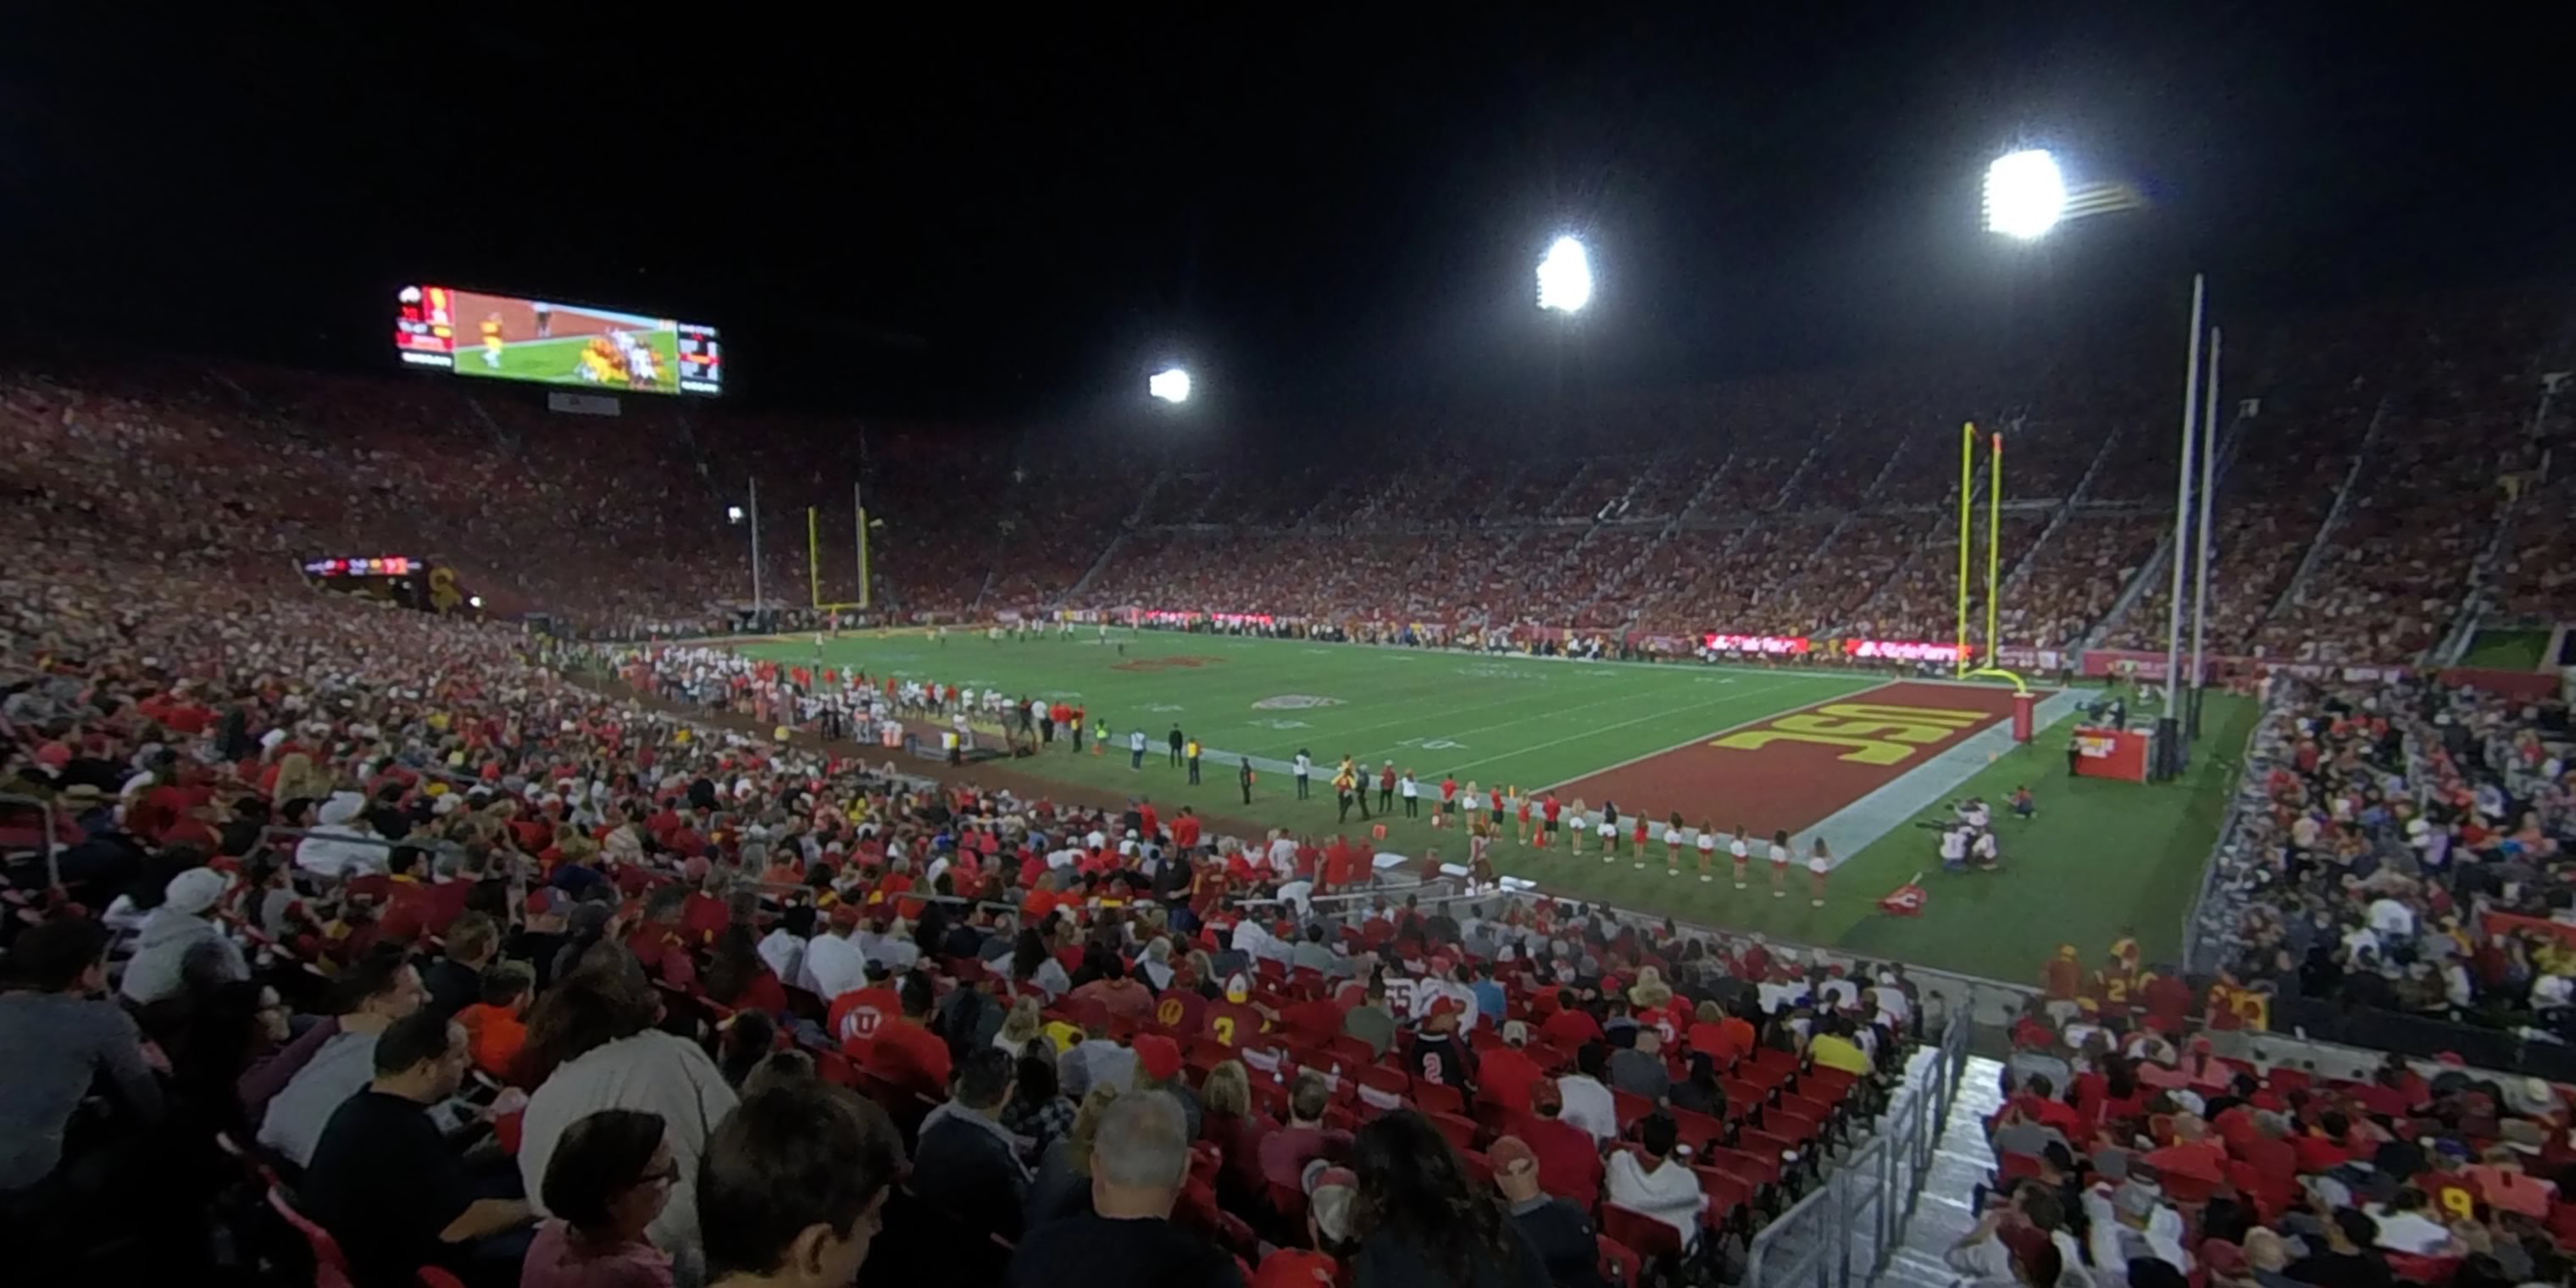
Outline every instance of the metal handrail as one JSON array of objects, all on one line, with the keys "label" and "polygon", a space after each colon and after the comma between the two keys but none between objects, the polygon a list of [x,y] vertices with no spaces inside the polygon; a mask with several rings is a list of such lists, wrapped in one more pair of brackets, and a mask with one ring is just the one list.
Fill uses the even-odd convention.
[{"label": "metal handrail", "polygon": [[1848,1288],[1875,1278],[1889,1263],[1928,1178],[1967,1060],[1971,1021],[1965,1012],[1950,1013],[1919,1079],[1901,1088],[1881,1117],[1877,1134],[1835,1165],[1819,1187],[1756,1232],[1748,1242],[1743,1281],[1745,1288],[1782,1288],[1799,1283],[1816,1288]]}]

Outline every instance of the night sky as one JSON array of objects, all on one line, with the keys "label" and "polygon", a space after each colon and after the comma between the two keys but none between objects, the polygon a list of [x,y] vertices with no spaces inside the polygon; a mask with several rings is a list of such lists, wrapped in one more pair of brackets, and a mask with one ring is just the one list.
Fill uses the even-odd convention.
[{"label": "night sky", "polygon": [[[2213,272],[2221,317],[2326,305],[2458,282],[2560,277],[2576,220],[2566,149],[2576,99],[2529,11],[2415,4],[1687,6],[986,7],[972,23],[905,27],[873,6],[309,5],[58,7],[18,16],[0,58],[0,322],[19,332],[354,369],[389,369],[389,299],[404,280],[434,280],[670,314],[724,328],[734,389],[746,402],[949,419],[1073,419],[1134,399],[1158,359],[1187,360],[1217,417],[1508,398],[1575,368],[1588,388],[1668,386],[2028,335],[2073,320],[2119,329],[2174,318],[2191,267]],[[2158,202],[2019,250],[1978,231],[1976,182],[1988,158],[2024,143],[2057,149],[2075,177],[2130,178]],[[1590,239],[1602,286],[1575,336],[1532,306],[1531,265],[1562,230]]]}]

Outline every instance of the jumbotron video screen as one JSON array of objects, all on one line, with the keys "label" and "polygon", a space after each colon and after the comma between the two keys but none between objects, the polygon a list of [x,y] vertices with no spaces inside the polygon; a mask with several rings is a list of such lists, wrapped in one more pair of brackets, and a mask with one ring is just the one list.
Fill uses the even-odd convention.
[{"label": "jumbotron video screen", "polygon": [[716,330],[710,326],[568,303],[553,302],[431,285],[403,286],[398,295],[396,342],[401,361],[475,377],[534,382],[596,391],[712,395],[722,391],[722,354]]}]

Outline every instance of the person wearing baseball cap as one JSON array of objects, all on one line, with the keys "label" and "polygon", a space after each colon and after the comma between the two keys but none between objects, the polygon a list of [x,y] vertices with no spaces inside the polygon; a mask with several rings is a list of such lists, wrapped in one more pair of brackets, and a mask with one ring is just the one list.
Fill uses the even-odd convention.
[{"label": "person wearing baseball cap", "polygon": [[212,921],[212,914],[228,889],[228,877],[212,868],[199,867],[180,872],[165,885],[161,905],[151,911],[141,926],[136,952],[128,963],[119,987],[123,996],[140,1006],[175,998],[186,989],[192,955],[202,981],[209,984],[250,979],[248,964],[239,947]]},{"label": "person wearing baseball cap", "polygon": [[1495,1140],[1487,1152],[1496,1185],[1516,1226],[1545,1263],[1551,1282],[1561,1288],[1599,1288],[1604,1282],[1600,1274],[1597,1230],[1585,1210],[1567,1199],[1549,1194],[1543,1187],[1538,1156],[1531,1146],[1518,1136],[1506,1135]]},{"label": "person wearing baseball cap", "polygon": [[799,968],[800,984],[827,1001],[864,986],[866,979],[866,958],[852,937],[861,924],[860,910],[853,904],[835,903],[828,912],[828,932],[814,937],[807,945]]},{"label": "person wearing baseball cap", "polygon": [[1481,1097],[1518,1113],[1527,1113],[1531,1108],[1531,1089],[1546,1077],[1544,1070],[1525,1051],[1531,1032],[1527,1022],[1509,1019],[1501,1025],[1502,1044],[1483,1053],[1477,1073]]},{"label": "person wearing baseball cap", "polygon": [[1412,1048],[1411,1063],[1418,1076],[1442,1083],[1459,1091],[1463,1097],[1471,1095],[1476,1062],[1470,1046],[1458,1036],[1458,1024],[1467,1006],[1454,996],[1440,995],[1432,999]]},{"label": "person wearing baseball cap", "polygon": [[1159,1091],[1168,1095],[1183,1108],[1189,1141],[1199,1140],[1203,1124],[1204,1110],[1196,1095],[1182,1078],[1183,1061],[1180,1047],[1174,1039],[1158,1033],[1142,1033],[1133,1040],[1132,1047],[1137,1059],[1133,1086],[1138,1092]]},{"label": "person wearing baseball cap", "polygon": [[1263,1260],[1250,1282],[1250,1288],[1329,1288],[1338,1282],[1339,1264],[1358,1249],[1353,1236],[1357,1203],[1357,1178],[1350,1169],[1317,1161],[1305,1170],[1302,1185],[1307,1197],[1307,1228],[1313,1249],[1282,1248]]}]

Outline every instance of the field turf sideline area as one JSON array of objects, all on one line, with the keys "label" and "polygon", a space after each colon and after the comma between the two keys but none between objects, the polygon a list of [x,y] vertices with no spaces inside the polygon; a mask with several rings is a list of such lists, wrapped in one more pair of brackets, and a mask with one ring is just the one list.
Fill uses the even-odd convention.
[{"label": "field turf sideline area", "polygon": [[[2251,702],[2214,699],[2212,734],[2183,782],[2157,787],[2065,778],[2063,728],[2001,755],[1961,788],[1997,802],[2021,781],[2040,795],[2039,818],[2006,822],[2004,873],[1952,877],[1939,872],[1928,831],[1902,824],[1857,854],[1839,856],[1823,909],[1809,906],[1803,863],[1806,830],[1867,793],[1918,770],[1934,752],[2004,720],[2010,701],[2004,689],[1899,681],[1876,675],[1757,667],[1598,663],[1280,640],[1082,628],[1076,635],[990,641],[980,632],[906,632],[749,642],[743,652],[784,664],[832,667],[1082,705],[1115,733],[1109,753],[1075,755],[1064,741],[1012,767],[1043,778],[1305,833],[1367,835],[1357,812],[1341,826],[1328,778],[1346,754],[1374,772],[1388,760],[1421,778],[1426,799],[1445,775],[1483,787],[1506,785],[1654,813],[1653,840],[1640,870],[1623,839],[1617,862],[1604,864],[1591,837],[1581,858],[1514,842],[1509,819],[1494,852],[1499,867],[1562,894],[1991,977],[2027,980],[2060,941],[2094,952],[2116,934],[2134,930],[2151,956],[2171,951],[2224,808],[2231,764],[2251,725]],[[1713,883],[1697,880],[1697,854],[1685,846],[1680,877],[1668,875],[1660,833],[1675,810],[1691,828],[1791,830],[1802,862],[1787,898],[1773,899],[1759,861],[1749,890],[1735,891],[1722,849]],[[1400,803],[1385,848],[1464,858],[1464,833],[1401,817]],[[1877,911],[1878,898],[1924,869],[1931,898],[1923,917],[1897,920]],[[1175,723],[1208,748],[1199,787],[1167,762],[1166,738]],[[1284,763],[1303,749],[1317,762],[1310,800],[1298,801]],[[1238,793],[1236,757],[1253,756],[1258,780],[1251,806]],[[1142,770],[1130,769],[1127,737],[1141,728],[1149,744]]]}]

